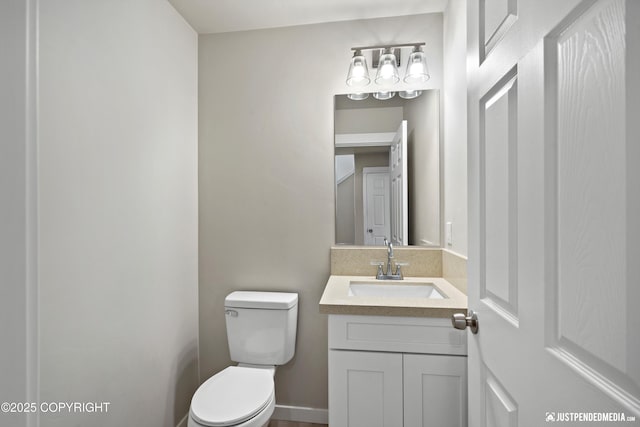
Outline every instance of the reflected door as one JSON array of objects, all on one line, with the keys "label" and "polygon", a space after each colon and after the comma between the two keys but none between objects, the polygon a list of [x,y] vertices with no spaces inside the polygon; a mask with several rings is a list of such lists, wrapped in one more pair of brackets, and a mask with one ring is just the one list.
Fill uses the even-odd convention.
[{"label": "reflected door", "polygon": [[408,245],[408,174],[407,157],[408,153],[407,146],[407,121],[403,120],[396,133],[390,147],[389,160],[391,180],[391,242],[395,245]]},{"label": "reflected door", "polygon": [[390,231],[390,198],[389,175],[388,168],[384,167],[373,167],[369,168],[363,168],[363,189],[364,211],[364,245],[384,245],[384,239],[389,237]]}]

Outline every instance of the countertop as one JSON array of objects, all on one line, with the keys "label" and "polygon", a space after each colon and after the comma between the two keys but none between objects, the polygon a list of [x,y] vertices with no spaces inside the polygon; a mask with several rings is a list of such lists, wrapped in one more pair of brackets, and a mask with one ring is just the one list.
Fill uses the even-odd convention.
[{"label": "countertop", "polygon": [[[449,318],[455,313],[467,313],[467,296],[443,278],[439,277],[410,277],[394,281],[377,280],[370,276],[345,276],[331,275],[324,290],[320,303],[320,313],[327,314],[379,315],[386,316],[428,317]],[[367,296],[348,296],[349,286],[351,281],[358,282],[369,282],[383,284],[401,284],[406,285],[422,283],[432,283],[446,298],[442,299],[416,298],[377,297]]]}]

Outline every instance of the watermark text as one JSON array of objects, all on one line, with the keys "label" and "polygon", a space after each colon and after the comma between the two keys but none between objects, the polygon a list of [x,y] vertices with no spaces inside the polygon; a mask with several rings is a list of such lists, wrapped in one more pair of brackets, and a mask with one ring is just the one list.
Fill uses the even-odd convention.
[{"label": "watermark text", "polygon": [[98,413],[108,413],[111,402],[69,402],[61,401],[59,402],[3,402],[0,406],[0,412],[5,413],[60,413],[75,414]]},{"label": "watermark text", "polygon": [[599,423],[604,422],[631,422],[636,421],[636,417],[628,415],[622,412],[545,412],[545,422],[595,422]]}]

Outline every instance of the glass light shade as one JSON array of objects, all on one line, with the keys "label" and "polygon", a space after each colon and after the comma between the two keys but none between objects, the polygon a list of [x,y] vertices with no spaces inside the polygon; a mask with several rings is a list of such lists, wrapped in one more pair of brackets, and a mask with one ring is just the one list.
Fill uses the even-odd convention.
[{"label": "glass light shade", "polygon": [[347,94],[347,96],[349,99],[357,101],[366,99],[369,97],[369,93],[349,93],[351,94]]},{"label": "glass light shade", "polygon": [[361,87],[365,86],[369,84],[371,80],[369,76],[369,72],[367,64],[366,59],[359,50],[354,53],[354,55],[351,60],[351,61],[346,81],[347,85],[354,87]]},{"label": "glass light shade", "polygon": [[421,51],[421,48],[417,46],[410,55],[407,65],[406,73],[404,78],[404,82],[409,83],[423,83],[429,80],[430,76],[428,70],[425,53]]},{"label": "glass light shade", "polygon": [[422,94],[422,90],[407,90],[405,91],[401,91],[398,93],[401,98],[406,99],[412,99],[416,98]]},{"label": "glass light shade", "polygon": [[396,58],[390,49],[386,49],[384,53],[380,56],[378,65],[377,72],[375,79],[375,83],[380,85],[391,84],[395,84],[400,80],[396,63]]},{"label": "glass light shade", "polygon": [[373,97],[379,100],[386,100],[390,99],[394,97],[396,93],[395,92],[385,91],[379,91],[381,92],[377,92],[373,93]]}]

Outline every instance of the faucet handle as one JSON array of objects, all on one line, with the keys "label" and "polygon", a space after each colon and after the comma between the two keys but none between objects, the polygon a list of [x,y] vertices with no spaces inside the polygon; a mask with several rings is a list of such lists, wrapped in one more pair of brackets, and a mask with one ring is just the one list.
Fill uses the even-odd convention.
[{"label": "faucet handle", "polygon": [[410,264],[407,262],[397,262],[395,263],[396,267],[396,270],[395,275],[400,276],[400,278],[403,278],[403,274],[401,268],[402,267],[407,266]]},{"label": "faucet handle", "polygon": [[381,278],[384,274],[383,269],[384,262],[378,261],[370,261],[370,265],[378,266],[376,276],[377,279]]}]

